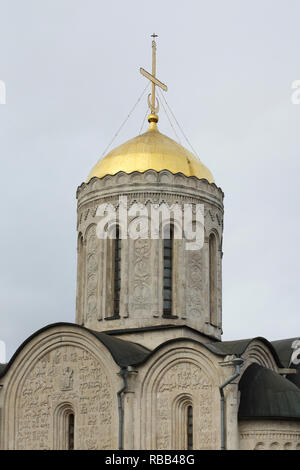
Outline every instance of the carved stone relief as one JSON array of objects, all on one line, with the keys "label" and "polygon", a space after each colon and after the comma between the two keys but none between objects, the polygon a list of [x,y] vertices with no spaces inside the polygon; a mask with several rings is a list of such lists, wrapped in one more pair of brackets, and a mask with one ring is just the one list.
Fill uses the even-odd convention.
[{"label": "carved stone relief", "polygon": [[[79,231],[85,235],[85,271],[84,302],[84,325],[95,330],[120,329],[126,322],[126,328],[156,325],[167,320],[163,318],[163,264],[161,244],[157,240],[129,239],[125,250],[126,242],[122,243],[122,255],[120,305],[120,318],[115,318],[113,323],[100,320],[112,317],[112,307],[114,290],[112,262],[113,258],[108,245],[101,240],[98,247],[89,247],[89,238],[93,239],[95,228],[90,228],[99,221],[94,211],[101,203],[111,203],[117,210],[120,195],[126,196],[128,211],[135,204],[145,204],[149,209],[152,204],[166,204],[170,206],[177,203],[182,209],[185,204],[192,204],[194,214],[196,204],[204,204],[205,208],[204,220],[206,234],[213,230],[217,231],[221,239],[222,233],[223,203],[223,194],[220,189],[204,180],[189,178],[181,174],[174,175],[167,170],[159,172],[150,170],[143,173],[135,172],[130,175],[121,172],[117,175],[95,179],[79,188],[78,193],[78,214],[80,221]],[[219,314],[217,328],[209,323],[208,284],[207,271],[206,246],[198,252],[187,250],[181,247],[179,239],[177,244],[173,261],[173,282],[172,303],[173,323],[181,321],[206,334],[220,338],[221,316],[221,259],[218,264],[218,292],[216,303]]]},{"label": "carved stone relief", "polygon": [[133,307],[135,311],[144,310],[147,304],[151,303],[151,264],[150,260],[151,248],[151,240],[137,239],[134,243],[134,254],[135,258],[134,263],[134,286],[133,303]]},{"label": "carved stone relief", "polygon": [[87,237],[86,250],[86,290],[86,321],[91,321],[97,317],[97,300],[98,282],[99,260],[99,241],[96,234],[96,225],[93,225],[88,231]]},{"label": "carved stone relief", "polygon": [[202,253],[203,249],[202,250],[188,251],[186,255],[187,261],[186,267],[187,271],[187,290],[186,294],[187,304],[187,315],[191,314],[201,316],[203,313],[203,278],[204,274],[203,269]]},{"label": "carved stone relief", "polygon": [[300,446],[300,437],[299,424],[295,421],[275,420],[277,421],[256,421],[240,422],[240,450],[299,450]]},{"label": "carved stone relief", "polygon": [[113,408],[112,389],[110,382],[101,363],[89,352],[77,346],[61,346],[45,355],[34,365],[21,384],[15,406],[15,449],[53,449],[56,444],[59,448],[60,435],[61,431],[55,422],[55,410],[64,403],[68,403],[73,407],[75,418],[75,449],[111,449],[113,444],[112,423],[112,412]]},{"label": "carved stone relief", "polygon": [[190,395],[193,406],[197,411],[197,436],[196,441],[199,449],[208,449],[213,448],[214,442],[214,435],[212,417],[213,417],[212,396],[212,386],[209,380],[200,367],[192,363],[185,362],[174,365],[164,374],[157,387],[156,412],[156,424],[155,428],[157,449],[167,450],[172,448],[172,428],[178,428],[177,423],[173,423],[177,415],[174,411],[173,406],[174,402],[180,394],[187,393]]}]

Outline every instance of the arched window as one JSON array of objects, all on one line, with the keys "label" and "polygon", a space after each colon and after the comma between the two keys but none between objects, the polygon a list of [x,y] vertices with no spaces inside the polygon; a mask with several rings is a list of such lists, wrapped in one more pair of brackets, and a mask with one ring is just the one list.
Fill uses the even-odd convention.
[{"label": "arched window", "polygon": [[188,406],[187,409],[187,450],[192,450],[193,448],[193,408],[192,406]]},{"label": "arched window", "polygon": [[217,243],[215,234],[211,233],[209,239],[209,297],[210,319],[210,323],[217,326]]},{"label": "arched window", "polygon": [[84,285],[83,287],[84,279],[84,260],[83,237],[81,232],[78,237],[77,254],[77,284],[76,307],[76,323],[83,324],[84,319],[83,316],[84,307],[83,303],[84,295]]},{"label": "arched window", "polygon": [[63,403],[56,408],[54,415],[54,448],[57,450],[74,450],[75,446],[75,414],[72,405],[68,403]]},{"label": "arched window", "polygon": [[68,450],[74,450],[74,436],[75,422],[75,418],[73,413],[70,413],[68,416]]},{"label": "arched window", "polygon": [[120,306],[120,301],[121,279],[121,244],[120,231],[118,226],[116,229],[116,237],[114,241],[114,304],[113,315],[117,318],[119,316]]},{"label": "arched window", "polygon": [[170,226],[169,231],[165,230],[164,234],[163,245],[163,315],[168,316],[172,315],[172,297],[173,261],[173,250],[174,234],[174,230],[173,226]]},{"label": "arched window", "polygon": [[194,447],[194,434],[193,411],[193,403],[191,395],[181,394],[177,396],[172,405],[172,448],[176,449],[187,450],[192,450]]}]

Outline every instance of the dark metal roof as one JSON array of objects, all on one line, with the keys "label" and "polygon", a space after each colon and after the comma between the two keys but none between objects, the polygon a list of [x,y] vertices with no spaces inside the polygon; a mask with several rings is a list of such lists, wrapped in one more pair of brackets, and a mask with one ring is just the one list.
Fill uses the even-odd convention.
[{"label": "dark metal roof", "polygon": [[137,363],[145,359],[149,354],[150,350],[143,346],[139,344],[130,341],[119,339],[101,332],[97,332],[90,330],[89,331],[93,334],[108,348],[115,361],[119,366],[124,367]]},{"label": "dark metal roof", "polygon": [[243,339],[239,340],[227,341],[215,343],[207,343],[208,348],[213,352],[216,354],[221,355],[227,355],[232,354],[239,355],[243,354],[251,342],[255,339],[262,339],[263,341],[267,341],[263,338],[251,338],[247,339]]},{"label": "dark metal roof", "polygon": [[[8,364],[0,368],[0,377],[4,375],[24,346],[41,333],[55,327],[67,326],[80,329],[89,333],[96,337],[101,343],[105,345],[111,354],[114,360],[120,367],[137,366],[144,363],[159,350],[168,344],[181,342],[187,340],[201,345],[212,353],[220,356],[233,355],[241,356],[245,351],[252,341],[257,340],[262,341],[270,350],[277,364],[281,367],[283,367],[272,344],[268,342],[265,338],[260,337],[234,341],[215,341],[207,343],[187,337],[175,338],[167,341],[157,347],[152,351],[145,347],[139,344],[113,336],[113,331],[103,333],[94,331],[77,324],[61,322],[59,323],[51,324],[39,330],[25,340],[12,357]],[[145,331],[142,327],[140,330]],[[135,331],[139,331],[137,328]]]},{"label": "dark metal roof", "polygon": [[250,365],[244,373],[240,381],[239,386],[241,393],[241,397],[239,409],[239,419],[300,419],[300,390],[290,381],[271,370],[263,367],[255,363]]},{"label": "dark metal roof", "polygon": [[298,337],[286,339],[271,342],[273,345],[281,361],[286,368],[290,367],[297,370],[295,374],[288,374],[286,378],[293,383],[300,389],[300,365],[291,364],[291,358],[293,351],[292,346],[293,342],[300,338]]},{"label": "dark metal roof", "polygon": [[287,376],[287,379],[294,384],[300,389],[300,368],[299,365],[296,369],[296,374],[291,374]]},{"label": "dark metal roof", "polygon": [[150,354],[150,350],[143,346],[133,342],[123,340],[107,335],[104,333],[94,331],[77,324],[62,322],[51,324],[37,331],[25,340],[17,350],[7,364],[1,364],[0,371],[0,378],[5,375],[5,374],[24,347],[33,339],[40,334],[52,328],[59,327],[72,327],[80,329],[89,333],[95,337],[108,349],[116,363],[121,367],[125,367],[142,361]]},{"label": "dark metal roof", "polygon": [[246,350],[252,341],[258,340],[264,343],[268,348],[271,352],[278,366],[283,367],[276,352],[274,348],[271,343],[262,337],[258,337],[250,339],[239,340],[235,341],[227,341],[225,342],[217,341],[209,343],[200,341],[193,338],[187,337],[181,337],[169,340],[163,343],[158,346],[153,350],[138,363],[132,364],[133,365],[140,365],[145,362],[159,350],[166,345],[174,343],[178,343],[182,341],[189,341],[194,343],[199,344],[214,354],[218,355],[223,357],[229,355],[235,355],[240,357]]},{"label": "dark metal roof", "polygon": [[218,355],[231,355],[242,356],[252,341],[260,341],[266,345],[271,352],[278,366],[282,367],[280,359],[274,347],[269,341],[262,337],[256,337],[254,338],[244,339],[232,341],[228,341],[211,343],[205,343],[210,351]]},{"label": "dark metal roof", "polygon": [[293,353],[292,347],[291,347],[293,342],[299,338],[295,337],[295,338],[284,339],[275,341],[272,341],[271,343],[275,349],[284,367],[289,367],[292,353]]},{"label": "dark metal roof", "polygon": [[214,336],[202,333],[197,330],[196,329],[184,324],[162,324],[164,325],[159,325],[143,327],[129,328],[124,328],[112,330],[106,330],[104,334],[111,335],[119,335],[131,333],[141,332],[141,333],[150,331],[167,330],[185,329],[191,331],[195,332],[197,334],[201,335],[202,337],[206,337],[210,339],[214,342],[220,342],[220,340],[216,339]]},{"label": "dark metal roof", "polygon": [[294,384],[300,389],[300,369],[298,365],[298,369],[297,367],[296,372],[297,370],[296,374],[291,374],[287,376],[287,379]]}]

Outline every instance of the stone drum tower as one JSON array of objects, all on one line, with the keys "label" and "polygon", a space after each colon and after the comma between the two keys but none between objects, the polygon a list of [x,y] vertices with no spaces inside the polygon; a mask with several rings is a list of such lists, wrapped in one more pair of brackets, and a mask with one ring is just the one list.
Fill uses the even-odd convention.
[{"label": "stone drum tower", "polygon": [[[151,346],[178,335],[181,327],[187,326],[192,336],[193,329],[202,334],[203,338],[220,340],[222,331],[222,268],[223,192],[215,184],[211,173],[194,154],[158,130],[158,102],[155,96],[155,85],[167,88],[156,77],[155,55],[156,45],[153,39],[152,44],[153,66],[151,75],[142,68],[141,73],[151,80],[152,86],[151,100],[148,96],[150,110],[148,130],[111,151],[94,166],[86,182],[78,188],[78,262],[76,322],[92,330],[119,332],[137,338],[141,341],[145,331],[151,331]],[[186,218],[192,218],[190,226],[202,231],[203,238],[199,249],[190,249],[181,222]],[[115,219],[105,227],[104,219],[113,214],[126,214],[127,221]],[[157,214],[158,231],[154,233],[150,226],[153,222],[153,213]],[[199,226],[195,215],[199,207],[202,208],[202,221]],[[106,230],[107,238],[99,237],[99,222]],[[170,208],[169,223],[163,218],[165,208]],[[146,233],[141,231],[142,219],[146,222]]]}]

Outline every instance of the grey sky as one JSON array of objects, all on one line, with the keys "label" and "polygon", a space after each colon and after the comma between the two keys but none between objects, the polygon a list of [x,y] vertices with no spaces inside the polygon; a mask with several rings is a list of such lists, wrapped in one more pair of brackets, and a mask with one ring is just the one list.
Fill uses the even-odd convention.
[{"label": "grey sky", "polygon": [[[151,32],[159,33],[157,77],[169,86],[167,99],[202,161],[211,169],[217,183],[225,193],[225,219],[223,273],[223,340],[265,335],[270,340],[300,335],[299,314],[300,255],[298,247],[299,231],[299,133],[300,105],[291,105],[291,83],[300,77],[300,1],[283,0],[153,1],[53,0],[0,0],[0,79],[5,81],[7,89],[7,105],[0,105],[1,204],[0,311],[0,339],[6,340],[8,358],[26,337],[42,326],[57,321],[74,321],[76,269],[76,188],[84,180],[145,86],[145,80],[139,73],[139,66],[151,69]],[[138,134],[146,108],[144,99],[113,146]],[[160,131],[175,138],[167,120],[161,112]]]}]

